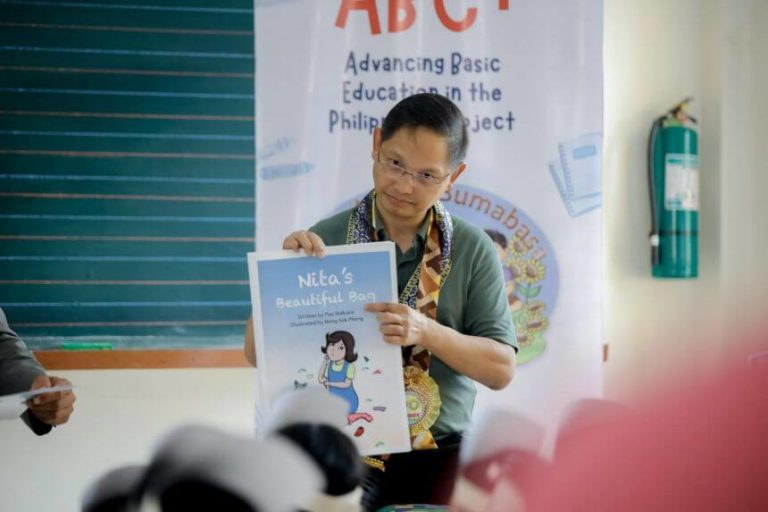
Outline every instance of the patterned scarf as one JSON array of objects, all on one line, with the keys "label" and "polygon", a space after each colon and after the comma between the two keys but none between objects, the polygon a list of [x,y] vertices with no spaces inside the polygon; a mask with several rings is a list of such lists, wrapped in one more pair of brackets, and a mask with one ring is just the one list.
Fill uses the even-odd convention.
[{"label": "patterned scarf", "polygon": [[[428,223],[425,248],[421,262],[409,279],[399,298],[399,302],[419,311],[430,318],[436,320],[438,301],[441,287],[451,270],[453,224],[450,215],[441,203],[437,201],[428,212]],[[403,348],[403,362],[407,407],[413,449],[429,449],[437,446],[429,430],[438,417],[441,403],[438,387],[432,378],[428,376],[431,353],[423,347],[416,345]],[[373,220],[375,214],[375,191],[371,191],[352,212],[349,219],[346,244],[363,243],[378,241]]]}]

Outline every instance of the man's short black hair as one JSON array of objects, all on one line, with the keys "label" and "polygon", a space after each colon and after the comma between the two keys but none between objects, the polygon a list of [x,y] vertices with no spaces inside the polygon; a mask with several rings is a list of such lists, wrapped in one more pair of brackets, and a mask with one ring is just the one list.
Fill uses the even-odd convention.
[{"label": "man's short black hair", "polygon": [[468,137],[463,115],[459,108],[449,99],[441,95],[430,93],[421,93],[407,97],[399,102],[389,111],[382,124],[382,142],[387,140],[393,136],[395,132],[404,127],[412,129],[423,127],[431,130],[445,139],[448,145],[448,154],[450,166],[454,167],[463,161],[466,155],[468,144]]}]

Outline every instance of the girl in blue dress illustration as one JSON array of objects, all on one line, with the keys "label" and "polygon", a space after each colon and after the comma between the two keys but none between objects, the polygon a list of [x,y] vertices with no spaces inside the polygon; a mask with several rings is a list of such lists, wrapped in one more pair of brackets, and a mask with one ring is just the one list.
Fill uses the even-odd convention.
[{"label": "girl in blue dress illustration", "polygon": [[369,414],[358,412],[359,400],[358,396],[353,385],[356,373],[355,362],[359,356],[355,352],[355,340],[352,334],[346,331],[336,331],[326,334],[325,346],[320,349],[325,354],[318,375],[319,382],[327,388],[329,392],[346,400],[349,405],[347,417],[349,424],[362,418],[369,422],[373,419]]}]

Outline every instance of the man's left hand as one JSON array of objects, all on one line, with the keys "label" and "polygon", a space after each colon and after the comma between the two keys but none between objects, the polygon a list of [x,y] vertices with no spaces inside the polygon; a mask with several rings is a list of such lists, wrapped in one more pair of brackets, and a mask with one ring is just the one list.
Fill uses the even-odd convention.
[{"label": "man's left hand", "polygon": [[[54,425],[58,425],[66,423],[73,411],[73,405],[76,399],[75,395],[72,390],[39,394],[27,402],[28,407],[33,414],[41,421],[47,424]],[[71,384],[67,379],[53,376],[47,376],[43,375],[35,378],[31,386],[31,390],[47,387],[51,387]]]},{"label": "man's left hand", "polygon": [[365,305],[365,311],[376,313],[380,325],[379,329],[383,336],[384,341],[395,345],[406,346],[418,344],[423,346],[427,338],[426,334],[432,322],[428,317],[404,304],[380,302],[381,303],[369,303]]}]

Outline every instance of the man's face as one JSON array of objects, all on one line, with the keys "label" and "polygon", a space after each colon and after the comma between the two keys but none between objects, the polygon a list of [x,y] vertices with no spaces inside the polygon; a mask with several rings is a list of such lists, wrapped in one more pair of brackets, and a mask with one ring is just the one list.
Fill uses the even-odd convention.
[{"label": "man's face", "polygon": [[[373,156],[374,160],[373,172],[374,184],[377,195],[377,207],[383,215],[393,220],[412,221],[421,221],[430,207],[434,204],[453,183],[464,168],[464,164],[460,164],[456,169],[451,169],[448,157],[448,145],[444,138],[427,128],[402,128],[386,141],[382,142],[380,129],[374,132]],[[392,172],[378,161],[394,163],[413,173],[428,174],[438,179],[446,178],[442,182],[433,184],[425,183],[403,172]]]}]

